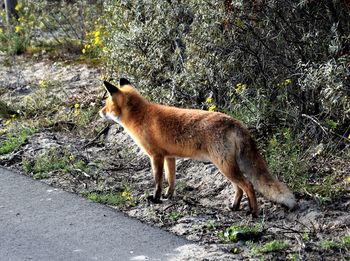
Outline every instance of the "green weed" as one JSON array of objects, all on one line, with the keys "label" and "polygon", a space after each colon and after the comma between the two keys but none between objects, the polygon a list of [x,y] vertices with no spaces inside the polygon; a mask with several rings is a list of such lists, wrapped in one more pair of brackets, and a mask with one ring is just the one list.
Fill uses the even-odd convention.
[{"label": "green weed", "polygon": [[23,97],[23,108],[21,110],[26,118],[48,117],[52,117],[52,115],[62,110],[63,101],[58,95],[53,93],[52,89],[60,86],[61,83],[44,80],[40,80],[38,83],[38,88],[28,95]]},{"label": "green weed", "polygon": [[332,240],[324,240],[320,242],[319,241],[319,245],[322,249],[326,250],[335,249],[333,248],[338,248],[340,245],[336,242]]},{"label": "green weed", "polygon": [[106,193],[100,192],[102,193],[96,192],[84,193],[83,195],[90,200],[94,202],[110,205],[115,206],[124,206],[131,207],[136,206],[137,202],[130,191],[124,191],[120,193],[108,192],[110,193]]},{"label": "green weed", "polygon": [[178,221],[181,218],[185,216],[186,215],[182,212],[180,212],[175,210],[171,212],[166,215],[168,219],[169,219],[174,222]]},{"label": "green weed", "polygon": [[347,235],[341,238],[341,245],[344,247],[350,247],[350,235]]},{"label": "green weed", "polygon": [[98,110],[99,112],[99,108],[96,106],[91,107],[84,109],[76,108],[76,105],[75,108],[73,118],[74,123],[75,122],[77,129],[81,129],[85,127],[86,125],[99,117]]},{"label": "green weed", "polygon": [[303,240],[305,241],[309,241],[310,240],[309,233],[305,232],[304,232],[302,236]]},{"label": "green weed", "polygon": [[208,220],[205,225],[205,228],[209,230],[215,230],[216,228],[216,224],[215,220]]},{"label": "green weed", "polygon": [[318,242],[318,246],[322,248],[323,250],[342,249],[346,249],[350,247],[350,235],[346,235],[344,236],[338,240],[331,240],[333,239],[328,240],[328,239]]},{"label": "green weed", "polygon": [[[0,32],[0,51],[8,54],[11,55],[24,53],[29,42],[27,38],[20,32],[19,33],[18,29],[17,25],[15,29],[11,29],[4,31]],[[17,30],[18,32],[14,31],[12,30]]]},{"label": "green weed", "polygon": [[[285,129],[280,133],[273,136],[269,141],[266,154],[267,155],[266,159],[269,167],[272,173],[279,173],[292,187],[293,188],[297,188],[298,184],[300,184],[300,179],[305,179],[306,166],[301,159],[301,150],[299,144],[296,140],[291,134],[291,132],[289,129]],[[302,182],[303,185],[306,182]]]},{"label": "green weed", "polygon": [[254,247],[252,250],[252,255],[266,254],[267,253],[276,252],[284,250],[288,248],[289,246],[289,245],[286,241],[280,240],[273,240],[271,241],[266,243],[262,246],[258,247]]},{"label": "green weed", "polygon": [[337,185],[337,175],[334,173],[328,176],[322,177],[308,173],[308,166],[305,159],[303,158],[300,146],[300,142],[292,135],[290,129],[285,129],[272,137],[269,141],[266,152],[266,159],[271,172],[282,178],[291,188],[295,192],[313,197],[317,201],[322,204],[330,201],[345,189],[341,185]]},{"label": "green weed", "polygon": [[47,178],[50,172],[55,171],[72,172],[78,170],[85,172],[89,172],[89,169],[86,163],[82,160],[77,160],[73,155],[68,152],[62,152],[57,149],[53,149],[42,154],[35,156],[33,161],[29,161],[28,159],[22,159],[22,169],[28,173],[32,173],[35,179],[42,179]]},{"label": "green weed", "polygon": [[242,225],[233,225],[218,233],[219,238],[226,242],[235,242],[242,241],[255,240],[261,237],[262,233],[262,230],[261,225],[257,224],[252,226]]},{"label": "green weed", "polygon": [[332,201],[333,198],[337,197],[340,193],[344,191],[345,189],[341,184],[337,184],[337,175],[334,174],[336,173],[332,173],[331,175],[323,177],[318,179],[317,182],[313,181],[314,182],[305,182],[301,188],[300,188],[302,192],[304,192],[309,195],[313,195],[314,198],[318,203],[323,204]]},{"label": "green weed", "polygon": [[4,142],[0,143],[0,155],[2,155],[7,154],[16,150],[19,148],[26,142],[27,138],[35,132],[35,129],[31,128],[26,128],[22,130],[16,135],[8,134],[6,139]]}]

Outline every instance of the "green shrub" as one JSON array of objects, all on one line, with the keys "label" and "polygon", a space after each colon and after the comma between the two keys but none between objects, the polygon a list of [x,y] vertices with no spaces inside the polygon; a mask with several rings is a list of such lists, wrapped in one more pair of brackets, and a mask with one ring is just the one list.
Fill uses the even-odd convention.
[{"label": "green shrub", "polygon": [[12,29],[0,32],[0,51],[8,54],[11,55],[24,53],[28,44],[29,40],[25,37],[23,33],[14,31],[9,31]]},{"label": "green shrub", "polygon": [[[341,56],[341,48],[346,47],[349,40],[350,22],[347,18],[346,9],[341,2],[333,3],[324,0],[317,3],[286,1],[272,1],[268,3],[252,4],[247,1],[214,1],[204,2],[199,0],[181,1],[127,1],[105,1],[106,38],[106,68],[107,76],[118,77],[122,75],[130,77],[140,89],[154,100],[204,108],[207,97],[211,97],[219,110],[230,110],[234,105],[235,111],[247,106],[260,109],[258,122],[264,121],[266,126],[301,128],[307,119],[300,117],[301,114],[320,115],[320,119],[330,112],[334,115],[334,120],[346,126],[345,118],[348,113],[349,95],[345,88],[349,83],[345,76],[348,70],[345,65],[350,60],[348,55]],[[325,19],[324,12],[333,8],[339,11]],[[246,90],[242,96],[242,85]],[[334,20],[338,20],[338,25],[334,25]],[[268,101],[268,106],[260,105]],[[315,72],[309,68],[318,68]],[[247,105],[246,100],[252,101]],[[323,109],[324,115],[319,114]]]},{"label": "green shrub", "polygon": [[283,178],[286,182],[292,185],[294,189],[297,189],[298,184],[303,186],[305,183],[307,167],[306,163],[302,159],[301,149],[299,142],[293,136],[290,129],[284,129],[277,134],[272,137],[268,142],[268,146],[266,150],[266,160],[268,165],[271,172],[278,176]]}]

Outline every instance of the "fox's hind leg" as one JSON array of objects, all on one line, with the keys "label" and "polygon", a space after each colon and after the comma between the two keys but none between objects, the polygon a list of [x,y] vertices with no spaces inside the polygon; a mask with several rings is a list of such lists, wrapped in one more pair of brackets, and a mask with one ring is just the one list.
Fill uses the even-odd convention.
[{"label": "fox's hind leg", "polygon": [[250,211],[253,217],[258,217],[258,209],[256,197],[255,192],[253,186],[249,180],[245,178],[245,177],[240,170],[237,165],[236,160],[229,162],[224,162],[222,161],[218,162],[212,161],[220,170],[237,188],[232,207],[233,209],[237,209],[241,200],[243,193],[243,191],[247,194]]},{"label": "fox's hind leg", "polygon": [[231,184],[234,186],[235,192],[233,204],[232,203],[231,209],[235,211],[238,210],[239,210],[240,204],[243,194],[243,190],[238,186],[234,183]]},{"label": "fox's hind leg", "polygon": [[149,200],[154,203],[161,203],[162,184],[163,180],[164,156],[153,156],[149,158],[151,159],[151,161],[152,169],[155,182],[155,187],[154,194],[153,196],[149,196],[148,199]]},{"label": "fox's hind leg", "polygon": [[248,181],[240,171],[236,167],[235,171],[224,172],[224,175],[232,182],[236,184],[240,189],[235,196],[232,208],[238,207],[239,205],[235,204],[240,202],[242,195],[242,190],[247,194],[250,211],[253,217],[258,217],[258,209],[256,197],[255,192],[253,186],[250,181]]},{"label": "fox's hind leg", "polygon": [[174,196],[175,188],[175,158],[165,158],[164,162],[165,168],[165,172],[168,183],[168,187],[164,196],[166,198],[171,198]]}]

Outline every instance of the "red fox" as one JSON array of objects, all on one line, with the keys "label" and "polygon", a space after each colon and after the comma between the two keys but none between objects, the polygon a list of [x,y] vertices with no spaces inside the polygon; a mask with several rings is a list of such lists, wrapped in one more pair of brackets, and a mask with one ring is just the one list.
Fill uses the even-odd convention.
[{"label": "red fox", "polygon": [[152,103],[140,95],[127,79],[121,78],[118,87],[105,81],[104,85],[109,94],[104,107],[99,111],[102,118],[109,119],[121,124],[141,149],[149,156],[155,181],[155,192],[149,199],[154,203],[161,203],[163,172],[164,168],[169,187],[163,197],[170,198],[174,195],[175,187],[175,157],[210,160],[228,179],[234,187],[235,193],[231,210],[238,210],[244,192],[247,194],[250,212],[254,217],[258,217],[258,207],[254,188],[270,200],[280,203],[292,209],[296,206],[296,201],[294,196],[287,187],[270,174],[262,157],[259,153],[247,128],[239,121],[223,113],[191,109],[184,109]]}]

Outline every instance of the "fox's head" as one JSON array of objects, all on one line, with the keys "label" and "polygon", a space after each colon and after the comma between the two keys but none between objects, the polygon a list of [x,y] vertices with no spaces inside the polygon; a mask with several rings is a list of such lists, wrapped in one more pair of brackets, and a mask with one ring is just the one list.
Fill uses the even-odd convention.
[{"label": "fox's head", "polygon": [[121,78],[118,87],[104,80],[104,86],[108,92],[108,96],[105,106],[101,109],[99,113],[102,118],[106,119],[111,120],[120,124],[129,118],[130,118],[130,113],[140,111],[141,108],[145,101],[145,99],[134,89],[129,81],[125,78]]}]

